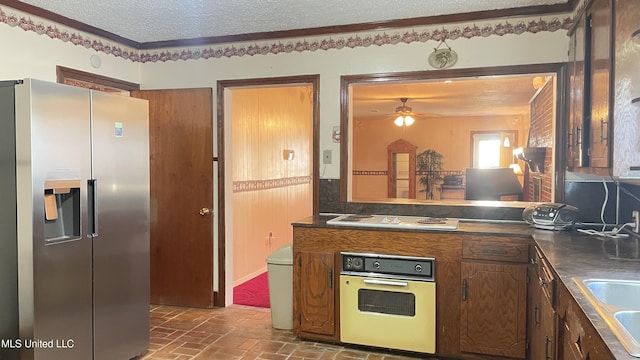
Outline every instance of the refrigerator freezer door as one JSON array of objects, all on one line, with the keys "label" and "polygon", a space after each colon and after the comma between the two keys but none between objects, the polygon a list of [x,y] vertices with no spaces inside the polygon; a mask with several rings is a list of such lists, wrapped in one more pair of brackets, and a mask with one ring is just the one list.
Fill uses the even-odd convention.
[{"label": "refrigerator freezer door", "polygon": [[149,223],[150,219],[149,176],[148,102],[144,100],[92,91],[93,177],[95,181],[96,201],[95,217],[97,226],[93,241],[94,267],[94,360],[128,359],[144,353],[149,347]]},{"label": "refrigerator freezer door", "polygon": [[[16,87],[16,155],[17,209],[19,308],[20,336],[25,341],[46,342],[53,341],[53,347],[22,347],[21,359],[52,360],[91,359],[92,349],[91,329],[92,317],[91,241],[87,238],[84,220],[86,216],[86,180],[90,174],[90,121],[89,92],[83,89],[52,83],[28,79]],[[46,228],[55,227],[57,219],[45,220],[45,181],[72,180],[78,184],[72,210],[67,213],[74,219],[66,219],[72,230],[62,229],[63,239],[49,243],[45,239]]]},{"label": "refrigerator freezer door", "polygon": [[[16,191],[15,140],[15,104],[14,81],[9,82],[0,82],[0,199],[3,199],[0,203],[0,310],[0,339],[18,339],[18,295],[17,272],[16,209]],[[0,358],[10,360],[17,360],[19,355],[19,349],[0,348]]]}]

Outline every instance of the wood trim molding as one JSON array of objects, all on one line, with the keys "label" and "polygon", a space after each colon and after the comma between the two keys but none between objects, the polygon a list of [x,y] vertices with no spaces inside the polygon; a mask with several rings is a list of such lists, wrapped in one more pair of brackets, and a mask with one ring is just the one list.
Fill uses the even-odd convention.
[{"label": "wood trim molding", "polygon": [[340,132],[341,136],[340,149],[340,175],[339,198],[340,202],[348,202],[348,179],[350,175],[348,170],[349,136],[349,87],[353,84],[358,84],[392,82],[400,82],[442,79],[453,79],[457,78],[542,73],[556,73],[557,85],[558,92],[556,96],[558,103],[556,114],[556,143],[554,147],[561,150],[555,152],[556,192],[556,200],[563,199],[559,184],[563,184],[564,178],[564,170],[566,166],[566,155],[563,151],[565,146],[562,136],[557,135],[566,133],[562,127],[566,113],[565,105],[566,101],[566,63],[547,63],[545,64],[536,64],[457,69],[449,69],[434,71],[421,71],[390,73],[347,75],[341,76],[340,91]]},{"label": "wood trim molding", "polygon": [[[319,214],[319,181],[320,165],[319,161],[320,153],[320,88],[320,75],[303,75],[299,76],[290,76],[270,78],[241,79],[235,80],[219,80],[217,83],[217,112],[218,156],[220,160],[219,180],[219,184],[224,184],[224,118],[225,114],[224,99],[224,91],[228,88],[236,87],[285,85],[296,84],[311,84],[312,88],[313,106],[312,111],[313,115],[313,147],[312,151],[313,165],[313,177],[312,181],[313,191],[313,214]],[[220,214],[224,213],[224,206],[223,201],[219,201],[220,210]],[[222,194],[224,189],[220,189]]]},{"label": "wood trim molding", "polygon": [[0,0],[0,5],[5,5],[17,10],[21,11],[91,34],[137,49],[153,49],[221,44],[225,43],[242,42],[316,36],[367,31],[383,31],[398,28],[473,21],[520,16],[530,16],[572,12],[580,0],[569,0],[565,3],[558,4],[473,12],[392,20],[300,29],[218,36],[140,43],[115,34],[57,14],[17,0]]},{"label": "wood trim molding", "polygon": [[572,12],[574,0],[570,0],[566,3],[542,6],[535,6],[498,10],[483,11],[455,14],[411,18],[383,21],[351,24],[300,29],[265,32],[186,39],[143,43],[139,45],[141,49],[152,49],[176,47],[210,45],[226,43],[293,38],[370,31],[383,31],[406,27],[425,26],[439,24],[465,22],[517,16],[543,15],[557,13]]},{"label": "wood trim molding", "polygon": [[227,88],[238,87],[301,84],[311,84],[313,101],[312,116],[313,141],[312,148],[313,170],[312,184],[313,190],[313,215],[319,214],[319,200],[320,148],[320,75],[314,75],[288,76],[287,77],[223,80],[217,81],[217,130],[218,188],[218,249],[218,289],[215,302],[216,306],[223,306],[225,300],[226,252],[226,242],[225,235],[226,231],[225,200],[225,143],[224,132],[225,116],[224,95]]},{"label": "wood trim molding", "polygon": [[91,73],[78,70],[61,66],[56,66],[57,83],[65,84],[68,81],[77,81],[90,84],[96,84],[108,88],[127,91],[133,91],[140,90],[140,84],[133,83],[113,78]]},{"label": "wood trim molding", "polygon": [[95,27],[60,15],[44,9],[16,0],[0,0],[0,5],[5,5],[17,10],[22,11],[41,18],[52,21],[71,28],[108,39],[127,46],[139,49],[140,43],[134,41]]}]

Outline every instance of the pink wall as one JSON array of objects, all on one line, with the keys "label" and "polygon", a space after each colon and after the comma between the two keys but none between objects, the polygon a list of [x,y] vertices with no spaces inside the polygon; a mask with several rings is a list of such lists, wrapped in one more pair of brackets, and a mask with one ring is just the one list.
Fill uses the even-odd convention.
[{"label": "pink wall", "polygon": [[[353,173],[353,198],[387,198],[387,146],[398,139],[403,139],[418,147],[415,153],[420,153],[427,149],[433,149],[443,154],[443,170],[448,171],[461,171],[472,166],[471,151],[472,143],[471,132],[494,131],[516,131],[518,138],[513,146],[524,146],[528,129],[528,114],[517,116],[471,117],[434,117],[418,118],[414,124],[408,127],[398,127],[393,124],[393,119],[381,117],[364,120],[355,119],[353,133]],[[418,199],[424,198],[424,193],[416,192]]]}]

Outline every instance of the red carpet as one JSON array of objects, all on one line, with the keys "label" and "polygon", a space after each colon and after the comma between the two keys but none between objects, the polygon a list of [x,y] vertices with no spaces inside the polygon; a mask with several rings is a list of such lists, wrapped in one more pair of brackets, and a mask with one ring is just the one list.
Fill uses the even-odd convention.
[{"label": "red carpet", "polygon": [[257,307],[270,308],[268,281],[268,273],[265,272],[233,288],[233,303],[236,304]]}]

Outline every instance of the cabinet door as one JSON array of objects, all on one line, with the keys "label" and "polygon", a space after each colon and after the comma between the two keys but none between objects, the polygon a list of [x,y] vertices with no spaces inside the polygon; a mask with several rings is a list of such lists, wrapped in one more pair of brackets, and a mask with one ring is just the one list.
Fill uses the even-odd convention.
[{"label": "cabinet door", "polygon": [[540,335],[539,340],[542,347],[538,359],[552,360],[556,358],[556,336],[555,332],[556,314],[548,298],[542,296],[540,304]]},{"label": "cabinet door", "polygon": [[297,307],[298,309],[299,331],[303,332],[333,336],[335,333],[335,312],[334,265],[334,254],[323,252],[301,252],[297,254],[298,273],[294,274],[294,278],[298,283],[299,295]]},{"label": "cabinet door", "polygon": [[576,301],[565,286],[558,286],[558,313],[563,315],[558,318],[558,343],[560,344],[559,355],[560,360],[573,359],[606,360],[611,360],[615,359],[608,347]]},{"label": "cabinet door", "polygon": [[460,347],[461,351],[517,358],[525,358],[526,331],[526,265],[510,265],[474,262],[462,262],[462,291]]},{"label": "cabinet door", "polygon": [[587,24],[590,28],[591,50],[591,77],[590,81],[591,93],[590,126],[589,155],[589,166],[593,168],[607,168],[609,164],[609,138],[611,121],[610,116],[610,93],[611,59],[612,13],[611,0],[595,0],[591,8],[588,18],[590,20]]},{"label": "cabinet door", "polygon": [[615,49],[613,69],[612,91],[613,111],[611,115],[614,122],[610,131],[612,142],[611,150],[612,156],[612,161],[610,165],[614,178],[619,178],[624,181],[634,182],[640,179],[640,130],[638,123],[640,116],[640,82],[638,63],[640,63],[640,47],[637,43],[640,39],[640,35],[637,34],[640,24],[638,17],[640,13],[640,1],[616,0],[614,4],[615,13],[614,28],[615,40],[613,41]]},{"label": "cabinet door", "polygon": [[528,326],[529,358],[530,359],[542,359],[543,349],[541,345],[541,305],[541,288],[537,280],[537,273],[535,265],[528,268],[529,277],[528,296],[528,318],[527,322]]},{"label": "cabinet door", "polygon": [[570,87],[571,91],[569,98],[570,104],[570,147],[570,156],[573,162],[568,164],[570,168],[576,168],[586,166],[587,157],[586,152],[588,148],[584,144],[584,112],[585,100],[584,102],[585,90],[585,18],[581,17],[578,21],[575,31],[572,37],[575,45],[573,67]]},{"label": "cabinet door", "polygon": [[562,322],[559,329],[560,333],[558,337],[558,341],[561,347],[558,350],[558,360],[582,360],[582,355],[579,350],[571,340],[570,335],[570,330],[566,322]]},{"label": "cabinet door", "polygon": [[570,37],[570,41],[568,59],[569,92],[568,97],[568,122],[566,139],[567,145],[567,167],[571,170],[581,166],[580,145],[581,140],[578,138],[582,121],[582,108],[583,104],[582,95],[583,84],[581,87],[580,81],[584,81],[583,75],[584,71],[584,31],[578,27]]},{"label": "cabinet door", "polygon": [[551,360],[556,358],[556,312],[553,306],[555,295],[555,279],[549,267],[543,258],[540,252],[536,249],[532,259],[533,266],[529,267],[529,327],[530,359],[540,359]]}]

